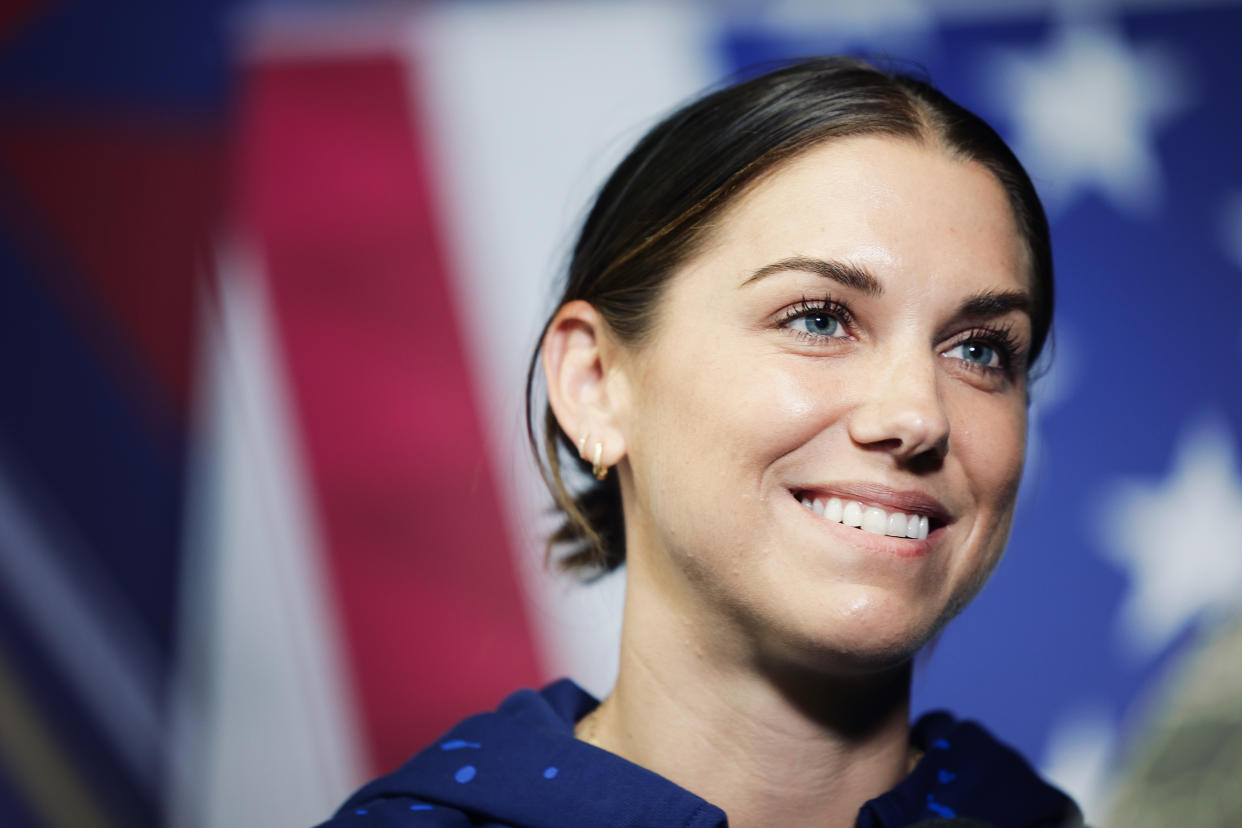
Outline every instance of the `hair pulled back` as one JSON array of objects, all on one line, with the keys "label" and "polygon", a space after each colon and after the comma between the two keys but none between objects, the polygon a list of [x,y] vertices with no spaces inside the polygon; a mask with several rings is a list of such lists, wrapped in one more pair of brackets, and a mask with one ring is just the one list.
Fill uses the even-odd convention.
[{"label": "hair pulled back", "polygon": [[[678,267],[693,257],[708,235],[714,217],[761,176],[810,147],[835,138],[867,134],[893,136],[938,146],[957,159],[977,162],[992,172],[1005,190],[1028,255],[1033,299],[1032,338],[1028,367],[1041,352],[1051,324],[1053,277],[1048,225],[1037,194],[1020,163],[991,126],[920,79],[886,71],[854,58],[824,57],[800,61],[692,101],[649,130],[600,189],[573,251],[559,305],[583,299],[596,309],[622,344],[638,345],[650,331],[665,284]],[[549,553],[560,550],[559,567],[588,578],[612,571],[625,562],[625,541],[621,497],[617,474],[597,482],[547,406],[542,415],[542,459],[536,431],[533,391],[539,353],[537,344],[527,376],[527,432],[534,454],[561,514],[561,523],[549,539]],[[566,486],[564,459],[577,466],[582,483]]]}]

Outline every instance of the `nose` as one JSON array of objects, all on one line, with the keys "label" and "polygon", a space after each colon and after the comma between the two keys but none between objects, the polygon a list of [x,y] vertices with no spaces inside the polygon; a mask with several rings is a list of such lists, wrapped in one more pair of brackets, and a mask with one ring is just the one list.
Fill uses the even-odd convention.
[{"label": "nose", "polygon": [[934,353],[925,353],[901,359],[886,359],[872,371],[864,393],[849,420],[849,433],[855,443],[869,450],[887,451],[902,465],[925,464],[929,462],[938,465],[949,450],[950,423],[941,395],[939,374]]}]

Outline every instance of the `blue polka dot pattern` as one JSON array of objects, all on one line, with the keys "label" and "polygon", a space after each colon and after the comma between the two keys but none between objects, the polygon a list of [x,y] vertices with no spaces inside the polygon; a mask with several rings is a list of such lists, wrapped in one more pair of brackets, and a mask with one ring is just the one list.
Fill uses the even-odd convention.
[{"label": "blue polka dot pattern", "polygon": [[456,739],[443,742],[440,746],[441,750],[448,751],[457,750],[467,748],[477,749],[481,747],[480,743],[471,742],[464,740]]},{"label": "blue polka dot pattern", "polygon": [[[397,772],[358,791],[323,828],[379,828],[379,824],[470,825],[480,809],[495,810],[496,825],[624,825],[652,824],[642,816],[652,802],[659,802],[664,825],[725,825],[725,812],[664,779],[605,752],[591,749],[572,737],[572,726],[598,703],[569,683],[554,685],[548,697],[523,690],[504,703],[505,711],[474,718],[436,741]],[[1034,824],[1029,811],[1037,808],[1043,824],[1077,824],[1074,804],[1037,778],[977,725],[958,724],[947,714],[931,714],[912,730],[925,754],[903,782],[859,811],[859,825],[910,825],[929,820],[934,822],[986,815],[996,824]],[[548,728],[548,721],[562,722],[564,727]],[[568,769],[562,780],[561,763]]]},{"label": "blue polka dot pattern", "polygon": [[948,806],[935,802],[932,794],[928,794],[926,808],[939,816],[947,818],[952,818],[956,816],[956,811]]},{"label": "blue polka dot pattern", "polygon": [[[924,813],[944,818],[952,818],[956,817],[955,809],[936,800],[937,793],[927,793]],[[944,786],[954,781],[957,777],[957,772],[941,767],[936,772],[936,781],[939,786]],[[952,748],[948,739],[941,738],[934,741],[930,746],[929,751],[948,751]],[[945,757],[934,761],[946,761],[950,757]]]}]

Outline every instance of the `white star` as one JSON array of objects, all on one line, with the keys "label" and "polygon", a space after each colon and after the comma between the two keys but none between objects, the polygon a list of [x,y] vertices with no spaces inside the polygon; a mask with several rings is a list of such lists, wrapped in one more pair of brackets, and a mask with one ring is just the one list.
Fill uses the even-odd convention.
[{"label": "white star", "polygon": [[1235,530],[1242,511],[1242,479],[1236,463],[1234,441],[1226,426],[1218,420],[1207,420],[1186,431],[1178,442],[1172,469],[1162,481],[1121,479],[1105,499],[1095,529],[1104,545],[1106,557],[1130,574],[1130,590],[1121,611],[1119,632],[1131,654],[1141,658],[1153,656],[1188,624],[1217,617],[1242,604],[1242,534]]},{"label": "white star", "polygon": [[1061,711],[1053,724],[1047,740],[1040,768],[1043,775],[1074,798],[1089,823],[1098,825],[1110,809],[1114,784],[1112,776],[1118,731],[1106,709],[1095,707]]},{"label": "white star", "polygon": [[1015,147],[1052,212],[1065,207],[1078,195],[1094,190],[1123,212],[1145,215],[1157,209],[1162,187],[1161,172],[1154,144],[1155,132],[1185,106],[1184,84],[1178,61],[1158,47],[1133,48],[1117,35],[1096,27],[1072,26],[1062,29],[1040,54],[1000,53],[991,59],[987,72],[999,107],[1010,117],[1016,134]]}]

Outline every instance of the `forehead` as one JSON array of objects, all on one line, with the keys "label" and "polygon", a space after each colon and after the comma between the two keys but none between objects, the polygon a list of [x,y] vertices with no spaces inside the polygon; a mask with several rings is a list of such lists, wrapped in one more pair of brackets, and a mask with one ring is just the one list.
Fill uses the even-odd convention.
[{"label": "forehead", "polygon": [[955,158],[942,148],[907,139],[860,135],[823,143],[774,168],[722,211],[700,247],[699,259],[724,259],[754,267],[794,255],[846,261],[867,268],[883,282],[914,279],[927,285],[949,282],[960,284],[987,282],[986,288],[1027,288],[1028,263],[1024,247],[1007,195],[997,178],[980,164]]}]

